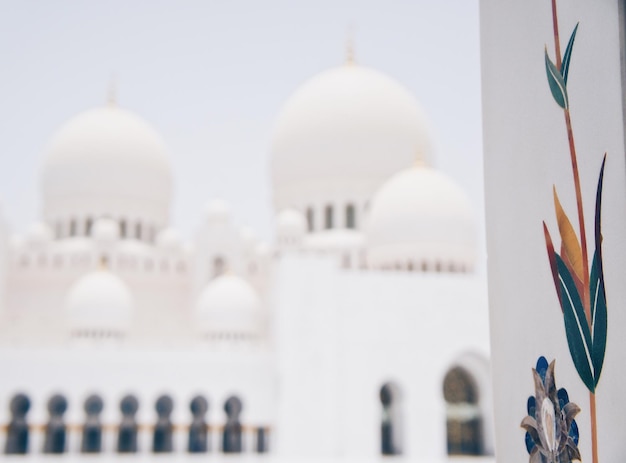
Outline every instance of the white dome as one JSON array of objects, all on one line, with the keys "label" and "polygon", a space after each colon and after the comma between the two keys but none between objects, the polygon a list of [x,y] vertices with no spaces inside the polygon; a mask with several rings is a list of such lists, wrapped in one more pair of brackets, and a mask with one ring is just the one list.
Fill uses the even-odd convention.
[{"label": "white dome", "polygon": [[110,243],[114,242],[119,239],[120,232],[119,228],[119,224],[114,220],[109,218],[100,218],[94,223],[92,233],[93,238],[97,241],[105,243]]},{"label": "white dome", "polygon": [[219,199],[213,199],[208,202],[205,208],[205,214],[207,221],[213,224],[224,224],[230,222],[230,205],[226,201]]},{"label": "white dome", "polygon": [[373,199],[369,219],[366,225],[365,234],[369,266],[376,268],[394,268],[435,271],[466,271],[472,268],[476,259],[475,242],[475,232],[471,204],[464,191],[445,175],[425,166],[415,166],[396,174],[382,186]]},{"label": "white dome", "polygon": [[73,219],[94,218],[105,216],[142,222],[151,226],[162,227],[168,220],[172,178],[169,160],[163,141],[157,132],[138,116],[113,104],[109,104],[83,112],[65,123],[52,138],[43,162],[42,187],[44,216],[49,223]]},{"label": "white dome", "polygon": [[182,240],[180,234],[175,230],[171,228],[167,228],[159,233],[157,237],[156,242],[157,246],[163,250],[169,252],[180,252],[182,249]]},{"label": "white dome", "polygon": [[23,236],[18,234],[12,234],[10,237],[9,244],[11,248],[12,249],[16,251],[21,249],[24,245],[25,244],[25,240]]},{"label": "white dome", "polygon": [[264,242],[259,242],[255,248],[255,252],[258,258],[263,259],[265,259],[271,256],[271,249],[268,243]]},{"label": "white dome", "polygon": [[302,213],[295,209],[289,208],[281,211],[276,218],[276,228],[278,233],[291,235],[300,236],[306,233],[306,220]]},{"label": "white dome", "polygon": [[398,83],[381,72],[353,64],[346,64],[320,73],[303,84],[288,100],[278,116],[272,142],[272,173],[276,206],[278,210],[295,205],[301,210],[319,203],[339,203],[353,199],[362,208],[380,185],[395,172],[408,165],[419,155],[425,162],[430,159],[431,146],[426,119],[415,98]]},{"label": "white dome", "polygon": [[248,253],[253,253],[257,243],[258,239],[256,235],[252,229],[246,226],[242,226],[239,231],[239,236],[244,250]]},{"label": "white dome", "polygon": [[26,240],[29,244],[36,245],[44,245],[52,240],[53,235],[50,228],[46,223],[38,222],[31,225],[28,229],[26,235]]},{"label": "white dome", "polygon": [[302,244],[302,238],[306,235],[307,229],[306,220],[301,212],[295,209],[288,208],[281,211],[276,218],[276,234],[278,243],[282,246],[290,246]]},{"label": "white dome", "polygon": [[242,335],[254,337],[259,335],[263,327],[263,314],[259,297],[250,284],[240,277],[230,274],[226,274],[216,278],[210,282],[200,295],[195,311],[196,325],[202,335]]},{"label": "white dome", "polygon": [[76,281],[69,290],[66,300],[66,309],[70,331],[73,335],[84,336],[117,336],[125,334],[128,330],[131,324],[133,309],[132,296],[126,284],[118,277],[106,269],[100,269],[87,274]]}]

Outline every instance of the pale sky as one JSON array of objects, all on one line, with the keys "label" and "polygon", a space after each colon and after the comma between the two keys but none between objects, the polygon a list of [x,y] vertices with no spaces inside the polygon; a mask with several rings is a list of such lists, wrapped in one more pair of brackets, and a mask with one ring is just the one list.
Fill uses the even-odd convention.
[{"label": "pale sky", "polygon": [[345,0],[287,1],[132,0],[82,1],[0,1],[0,200],[6,218],[15,232],[22,232],[39,217],[39,165],[49,138],[67,119],[86,109],[104,103],[111,75],[116,75],[118,104],[139,114],[158,130],[168,146],[174,172],[175,192],[171,217],[173,225],[189,238],[199,222],[207,200],[218,196],[230,202],[237,223],[252,227],[260,237],[271,238],[273,217],[269,171],[269,151],[273,123],[283,103],[300,84],[318,72],[343,63],[347,33],[352,30],[357,62],[386,73],[408,88],[418,99],[431,121],[436,148],[436,166],[454,178],[469,193],[475,208],[478,231],[483,234],[481,110],[480,85],[478,0],[349,1]]}]

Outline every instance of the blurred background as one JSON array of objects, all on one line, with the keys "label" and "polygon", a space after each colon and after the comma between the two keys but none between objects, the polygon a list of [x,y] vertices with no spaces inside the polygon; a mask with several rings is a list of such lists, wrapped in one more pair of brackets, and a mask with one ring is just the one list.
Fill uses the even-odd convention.
[{"label": "blurred background", "polygon": [[[310,2],[110,1],[0,2],[0,214],[10,228],[0,221],[0,371],[8,373],[0,385],[0,444],[7,453],[81,453],[89,419],[102,437],[97,452],[124,452],[125,425],[137,418],[135,451],[184,454],[191,449],[194,431],[205,440],[200,451],[275,453],[279,456],[374,459],[392,454],[416,461],[444,461],[448,455],[484,456],[490,462],[493,450],[484,235],[478,1],[394,1],[320,1]],[[32,432],[31,447],[15,444],[20,429]],[[64,437],[60,445],[48,444],[57,429]]]},{"label": "blurred background", "polygon": [[73,115],[105,101],[111,80],[115,81],[118,104],[136,112],[153,125],[166,141],[174,173],[173,223],[186,235],[200,222],[199,212],[210,197],[222,197],[230,201],[236,220],[252,227],[262,238],[271,239],[273,214],[270,205],[269,150],[273,124],[281,106],[295,89],[314,74],[345,61],[346,43],[351,36],[357,62],[388,74],[405,86],[420,102],[430,120],[435,146],[435,165],[455,179],[471,197],[480,229],[483,223],[478,2],[465,0],[379,1],[314,1],[304,2],[272,1],[256,2],[165,1],[47,2],[0,2],[0,197],[8,220],[16,230],[22,230],[39,216],[38,177],[42,155],[52,134]]}]

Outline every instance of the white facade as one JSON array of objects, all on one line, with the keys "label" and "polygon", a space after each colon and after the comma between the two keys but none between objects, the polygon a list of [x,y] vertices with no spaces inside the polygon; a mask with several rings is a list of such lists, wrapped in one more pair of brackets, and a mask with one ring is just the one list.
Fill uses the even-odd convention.
[{"label": "white facade", "polygon": [[[114,425],[119,419],[118,402],[125,393],[134,392],[140,400],[140,422],[154,422],[154,399],[165,391],[175,399],[174,422],[187,424],[189,399],[198,392],[209,397],[209,422],[223,424],[222,404],[228,395],[237,394],[245,404],[242,420],[245,426],[271,428],[270,451],[286,456],[377,458],[381,451],[381,423],[386,413],[379,396],[385,383],[394,384],[393,438],[396,451],[415,461],[439,461],[446,456],[446,420],[479,419],[483,430],[479,439],[483,454],[493,453],[485,279],[474,274],[476,241],[472,213],[465,195],[451,180],[426,165],[432,157],[427,122],[413,97],[396,82],[379,72],[349,62],[310,79],[287,103],[279,116],[271,151],[276,212],[276,244],[261,243],[250,229],[235,224],[225,200],[209,200],[193,241],[183,240],[168,221],[172,180],[164,142],[142,119],[112,103],[83,113],[66,124],[51,143],[42,168],[42,221],[24,235],[0,242],[0,368],[9,373],[0,383],[0,401],[6,403],[17,390],[29,394],[33,400],[32,422],[46,422],[45,401],[54,391],[68,395],[68,422],[81,423],[83,399],[94,391],[105,397],[104,422]],[[459,404],[446,404],[443,395],[444,377],[454,367],[462,367],[471,378],[478,398],[465,418],[458,414]],[[178,432],[178,450],[184,448],[184,433]],[[10,419],[0,405],[0,423]]]}]

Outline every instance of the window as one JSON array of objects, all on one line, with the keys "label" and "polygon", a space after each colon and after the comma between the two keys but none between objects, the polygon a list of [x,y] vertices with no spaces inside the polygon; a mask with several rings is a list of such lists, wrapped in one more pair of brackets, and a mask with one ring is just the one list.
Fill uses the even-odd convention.
[{"label": "window", "polygon": [[76,221],[73,219],[71,219],[69,225],[69,236],[72,237],[76,235]]},{"label": "window", "polygon": [[92,218],[88,218],[86,219],[85,228],[85,234],[86,236],[90,236],[93,222]]},{"label": "window", "polygon": [[449,370],[444,379],[443,392],[446,405],[447,451],[449,455],[483,455],[482,424],[480,410],[478,406],[478,389],[474,380],[468,371],[458,366]]},{"label": "window", "polygon": [[141,240],[142,236],[142,227],[140,222],[137,222],[135,226],[135,235],[136,239]]},{"label": "window", "polygon": [[212,278],[218,277],[224,273],[226,269],[226,264],[224,258],[220,256],[216,256],[213,260],[213,264],[212,266],[213,270],[212,274]]},{"label": "window", "polygon": [[398,387],[395,383],[389,382],[383,385],[380,390],[380,400],[383,408],[382,412],[381,433],[381,453],[384,455],[402,455],[402,425],[400,392]]},{"label": "window", "polygon": [[243,445],[242,426],[240,422],[240,416],[242,409],[242,401],[236,396],[231,396],[226,401],[224,405],[224,411],[226,412],[227,418],[226,424],[224,425],[222,437],[222,451],[225,453],[241,453],[243,449]]},{"label": "window", "polygon": [[91,395],[85,400],[84,407],[87,417],[82,430],[81,453],[100,453],[102,449],[102,425],[100,421],[100,414],[103,408],[103,401],[101,397],[97,395]]},{"label": "window", "polygon": [[127,234],[127,227],[126,222],[123,218],[120,222],[120,236],[121,238],[125,238]]},{"label": "window", "polygon": [[333,209],[331,205],[327,205],[325,208],[325,228],[328,229],[332,229],[333,227]]},{"label": "window", "polygon": [[356,219],[355,208],[353,204],[348,204],[346,207],[346,228],[351,229],[357,228],[356,227]]},{"label": "window", "polygon": [[189,428],[188,437],[188,451],[191,453],[205,453],[208,449],[208,427],[205,416],[208,410],[208,402],[205,397],[198,395],[193,398],[191,402],[190,407],[193,417],[192,423]]},{"label": "window", "polygon": [[17,394],[12,397],[10,404],[11,418],[7,430],[7,436],[4,450],[5,454],[25,454],[28,452],[29,428],[27,418],[27,414],[30,408],[31,404],[30,398],[26,395],[22,394]]},{"label": "window", "polygon": [[155,228],[154,226],[151,226],[147,228],[147,241],[151,243],[154,243],[156,235]]},{"label": "window", "polygon": [[308,231],[311,232],[314,230],[314,211],[312,207],[308,207],[306,211],[306,216],[308,228]]}]

